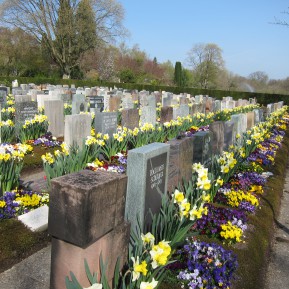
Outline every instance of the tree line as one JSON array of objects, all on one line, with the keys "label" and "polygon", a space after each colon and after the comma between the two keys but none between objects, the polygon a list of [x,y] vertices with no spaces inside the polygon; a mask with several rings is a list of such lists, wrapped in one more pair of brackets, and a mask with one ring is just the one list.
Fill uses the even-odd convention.
[{"label": "tree line", "polygon": [[130,49],[122,40],[127,36],[127,31],[123,25],[124,15],[124,10],[121,4],[115,0],[4,0],[0,1],[0,76],[31,77],[38,76],[101,80],[105,81],[137,83],[159,85],[174,85],[184,87],[194,87],[198,88],[263,92],[270,93],[289,93],[289,78],[278,80],[270,79],[266,73],[261,71],[254,72],[246,77],[234,74],[226,69],[221,48],[215,43],[196,43],[187,54],[187,58],[183,64],[179,61],[174,64],[170,61],[159,63],[156,57],[152,58],[136,44]]}]

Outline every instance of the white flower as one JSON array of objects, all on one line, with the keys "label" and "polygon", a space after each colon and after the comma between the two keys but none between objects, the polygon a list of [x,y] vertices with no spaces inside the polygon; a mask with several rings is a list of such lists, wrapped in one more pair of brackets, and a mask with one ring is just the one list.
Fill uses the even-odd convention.
[{"label": "white flower", "polygon": [[85,288],[82,289],[102,289],[102,284],[97,283],[93,283],[95,284],[92,284],[92,286]]},{"label": "white flower", "polygon": [[151,282],[141,282],[140,287],[140,289],[152,289],[156,287],[158,283],[158,281],[157,281],[153,278]]}]

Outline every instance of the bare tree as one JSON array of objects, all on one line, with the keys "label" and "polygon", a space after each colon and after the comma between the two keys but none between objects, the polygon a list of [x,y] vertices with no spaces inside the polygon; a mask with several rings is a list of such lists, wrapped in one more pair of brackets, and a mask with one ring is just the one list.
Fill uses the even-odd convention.
[{"label": "bare tree", "polygon": [[224,67],[224,61],[222,57],[222,52],[221,48],[216,45],[212,43],[206,44],[201,43],[195,45],[188,53],[188,57],[187,61],[189,65],[193,68],[194,72],[196,85],[202,88],[209,88],[214,86],[216,82],[217,78],[218,71],[222,70]]},{"label": "bare tree", "polygon": [[[270,24],[275,24],[282,25],[288,27],[289,27],[289,23],[287,21],[283,20],[281,20],[275,17],[275,22]],[[289,15],[289,11],[284,11],[281,13],[288,15]],[[288,8],[289,10],[289,7]]]},{"label": "bare tree", "polygon": [[[124,15],[123,7],[115,0],[2,0],[0,3],[0,16],[1,22],[5,25],[11,26],[12,25],[22,29],[35,37],[39,43],[45,46],[51,57],[61,69],[64,76],[70,77],[71,72],[73,68],[79,65],[79,61],[82,54],[89,49],[95,48],[97,43],[113,41],[120,36],[124,36],[126,32],[122,24]],[[95,40],[92,36],[91,32],[95,33]],[[92,19],[91,11],[95,12]]]}]

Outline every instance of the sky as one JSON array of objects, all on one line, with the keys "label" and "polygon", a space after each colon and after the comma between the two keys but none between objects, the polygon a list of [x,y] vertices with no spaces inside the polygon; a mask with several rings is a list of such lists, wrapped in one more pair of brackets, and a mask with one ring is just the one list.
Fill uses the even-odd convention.
[{"label": "sky", "polygon": [[118,0],[122,5],[125,11],[124,26],[129,30],[130,36],[125,42],[129,48],[138,43],[140,50],[145,51],[151,59],[156,57],[159,63],[170,60],[174,65],[176,61],[181,61],[184,67],[189,68],[187,62],[187,54],[194,45],[200,43],[215,43],[221,48],[226,69],[233,73],[246,77],[253,72],[260,71],[264,72],[272,79],[283,79],[289,77],[289,27],[271,24],[275,22],[275,18],[289,22],[289,15],[283,14],[282,11],[289,11],[289,1],[281,0],[174,0]]}]

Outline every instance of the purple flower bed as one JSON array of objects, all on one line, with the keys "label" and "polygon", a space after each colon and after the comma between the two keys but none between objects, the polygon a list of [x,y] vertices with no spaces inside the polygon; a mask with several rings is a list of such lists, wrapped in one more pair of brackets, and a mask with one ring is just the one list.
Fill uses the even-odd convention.
[{"label": "purple flower bed", "polygon": [[185,263],[187,269],[180,271],[177,277],[182,282],[182,288],[205,288],[209,289],[218,288],[226,288],[231,286],[231,282],[238,265],[237,258],[235,254],[231,251],[226,250],[222,247],[213,243],[211,244],[203,242],[196,242],[198,241],[190,242],[188,241],[186,245],[178,253],[184,257],[183,263]]},{"label": "purple flower bed", "polygon": [[202,218],[198,219],[196,223],[194,224],[193,229],[197,231],[202,235],[207,235],[210,237],[219,237],[219,234],[222,230],[221,225],[225,224],[229,221],[231,221],[233,225],[237,225],[239,227],[243,230],[247,229],[246,228],[247,217],[244,211],[238,209],[217,207],[212,204],[204,204],[208,209],[207,215],[203,215]]}]

